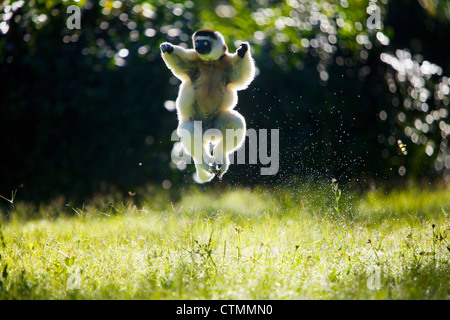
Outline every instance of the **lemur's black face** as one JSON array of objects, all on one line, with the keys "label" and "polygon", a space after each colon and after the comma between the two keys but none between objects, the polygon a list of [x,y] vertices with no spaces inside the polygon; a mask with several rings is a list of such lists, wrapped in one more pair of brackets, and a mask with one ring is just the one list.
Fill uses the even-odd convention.
[{"label": "lemur's black face", "polygon": [[200,54],[208,54],[210,53],[212,48],[211,43],[209,40],[202,39],[204,40],[196,40],[195,43],[195,50]]}]

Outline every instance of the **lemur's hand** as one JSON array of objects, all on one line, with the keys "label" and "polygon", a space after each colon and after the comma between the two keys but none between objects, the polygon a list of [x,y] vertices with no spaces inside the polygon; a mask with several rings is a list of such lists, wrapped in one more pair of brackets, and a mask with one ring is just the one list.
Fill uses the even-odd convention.
[{"label": "lemur's hand", "polygon": [[170,54],[171,53],[173,52],[174,48],[172,44],[165,42],[164,44],[163,42],[160,46],[161,51],[164,53],[166,52]]},{"label": "lemur's hand", "polygon": [[246,42],[242,43],[241,44],[241,45],[239,49],[238,48],[237,53],[240,58],[244,58],[245,55],[248,50],[248,43],[244,43]]}]

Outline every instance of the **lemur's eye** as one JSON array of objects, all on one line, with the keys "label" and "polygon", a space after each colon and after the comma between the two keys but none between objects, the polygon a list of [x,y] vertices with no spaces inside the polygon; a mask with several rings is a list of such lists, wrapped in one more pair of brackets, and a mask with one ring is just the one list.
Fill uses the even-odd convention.
[{"label": "lemur's eye", "polygon": [[203,44],[204,45],[206,46],[208,43],[209,42],[204,41]]}]

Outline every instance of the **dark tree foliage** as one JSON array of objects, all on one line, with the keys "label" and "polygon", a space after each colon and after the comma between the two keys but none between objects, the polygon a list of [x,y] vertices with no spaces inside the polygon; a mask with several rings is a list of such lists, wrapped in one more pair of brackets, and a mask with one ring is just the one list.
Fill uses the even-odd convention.
[{"label": "dark tree foliage", "polygon": [[[448,118],[450,59],[443,43],[448,42],[450,9],[447,1],[270,1],[266,0],[217,2],[205,1],[81,1],[4,1],[0,6],[0,70],[2,81],[0,88],[0,195],[7,195],[18,188],[22,199],[44,200],[59,196],[80,197],[116,188],[125,192],[147,184],[181,187],[192,183],[192,165],[181,171],[171,162],[172,132],[177,126],[176,114],[166,109],[176,97],[179,83],[166,68],[159,54],[159,44],[164,41],[190,44],[190,35],[198,28],[211,28],[223,32],[231,52],[238,47],[237,40],[250,41],[260,74],[248,89],[239,93],[238,111],[246,117],[248,128],[280,130],[280,170],[275,176],[260,176],[260,165],[233,165],[222,182],[214,181],[212,185],[235,185],[278,184],[296,177],[317,176],[355,182],[361,185],[374,181],[383,182],[423,178],[447,178],[450,167],[450,147],[447,142],[450,126]],[[71,4],[81,8],[81,29],[68,29],[67,20],[72,14],[66,10]],[[367,21],[375,12],[379,13],[380,25],[369,29]],[[406,153],[399,147],[399,143],[406,145]]]}]

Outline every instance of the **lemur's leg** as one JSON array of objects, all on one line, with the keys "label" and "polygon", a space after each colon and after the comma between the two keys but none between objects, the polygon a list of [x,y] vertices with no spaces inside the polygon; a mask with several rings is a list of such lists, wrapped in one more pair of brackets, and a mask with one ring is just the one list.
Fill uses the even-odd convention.
[{"label": "lemur's leg", "polygon": [[220,168],[218,172],[219,179],[228,170],[230,163],[229,156],[235,151],[241,147],[245,140],[246,132],[246,125],[244,117],[235,110],[229,110],[219,113],[213,121],[213,127],[221,131],[222,135],[222,140],[218,142],[214,149],[214,159]]},{"label": "lemur's leg", "polygon": [[205,182],[212,180],[215,169],[213,166],[214,159],[211,155],[209,148],[209,141],[203,139],[202,122],[200,121],[190,121],[188,122],[181,122],[176,132],[181,139],[181,141],[184,151],[193,157],[197,172],[197,176],[200,181]]}]

